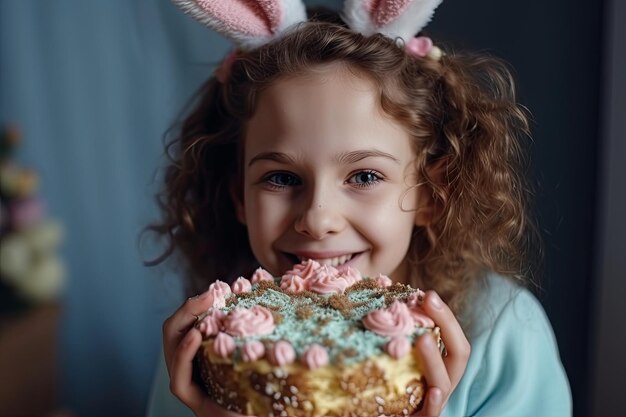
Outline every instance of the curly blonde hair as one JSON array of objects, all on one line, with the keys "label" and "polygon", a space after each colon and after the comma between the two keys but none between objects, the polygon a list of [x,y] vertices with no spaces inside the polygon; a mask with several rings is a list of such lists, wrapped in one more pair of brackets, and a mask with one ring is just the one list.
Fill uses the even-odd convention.
[{"label": "curly blonde hair", "polygon": [[[186,262],[190,293],[196,293],[217,279],[229,281],[239,275],[251,273],[257,265],[249,245],[246,229],[237,221],[230,191],[232,182],[240,173],[242,139],[246,123],[253,114],[257,97],[264,89],[281,78],[303,75],[317,67],[336,62],[370,78],[379,88],[381,109],[405,125],[411,135],[417,157],[415,163],[423,185],[430,187],[440,214],[432,224],[415,230],[408,256],[414,275],[413,283],[437,291],[453,310],[460,311],[467,298],[468,285],[487,271],[495,271],[523,281],[531,265],[529,254],[538,240],[528,209],[529,188],[525,178],[526,162],[523,143],[528,137],[528,122],[523,108],[517,104],[512,77],[505,64],[495,58],[447,53],[439,61],[408,55],[401,44],[382,35],[364,36],[353,32],[337,22],[309,21],[278,41],[248,52],[238,52],[227,81],[222,84],[211,77],[200,90],[193,108],[168,148],[170,162],[165,175],[165,188],[158,197],[164,220],[149,227],[168,240],[169,248],[155,263],[161,262],[173,253],[180,253]],[[432,164],[443,164],[445,171],[443,176],[430,176]]]}]

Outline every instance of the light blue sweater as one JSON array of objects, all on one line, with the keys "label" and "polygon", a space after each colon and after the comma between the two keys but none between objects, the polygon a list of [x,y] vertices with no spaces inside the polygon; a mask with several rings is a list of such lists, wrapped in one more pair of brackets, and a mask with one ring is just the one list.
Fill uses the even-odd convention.
[{"label": "light blue sweater", "polygon": [[[487,278],[478,298],[468,316],[471,325],[467,333],[472,349],[469,361],[464,375],[447,404],[441,417],[480,416],[507,417],[527,417],[532,416],[549,417],[572,416],[571,395],[567,378],[560,360],[553,331],[541,305],[529,291],[519,287],[510,280],[496,275],[492,275]],[[148,417],[193,417],[192,413],[169,392],[169,380],[163,359],[157,370],[147,412]]]}]

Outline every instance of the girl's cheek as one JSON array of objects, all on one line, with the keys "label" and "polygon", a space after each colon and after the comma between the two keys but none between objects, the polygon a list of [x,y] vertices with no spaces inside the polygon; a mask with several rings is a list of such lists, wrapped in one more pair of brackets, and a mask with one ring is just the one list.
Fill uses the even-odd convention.
[{"label": "girl's cheek", "polygon": [[280,227],[284,227],[291,222],[297,211],[297,203],[288,195],[267,194],[259,196],[250,204],[248,211],[248,216],[253,218],[253,220],[261,228],[271,230]]}]

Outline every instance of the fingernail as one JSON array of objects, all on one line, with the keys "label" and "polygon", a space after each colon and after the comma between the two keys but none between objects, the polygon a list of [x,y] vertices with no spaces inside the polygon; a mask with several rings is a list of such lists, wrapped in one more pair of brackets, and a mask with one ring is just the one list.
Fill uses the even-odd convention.
[{"label": "fingernail", "polygon": [[431,335],[429,334],[425,334],[421,336],[426,338],[424,342],[425,344],[425,346],[429,351],[433,351],[438,348],[437,347],[435,342]]},{"label": "fingernail", "polygon": [[443,303],[440,297],[435,293],[433,293],[433,294],[430,301],[432,306],[437,309],[441,309],[443,307]]},{"label": "fingernail", "polygon": [[432,389],[431,390],[430,397],[430,401],[433,405],[437,405],[441,403],[442,399],[442,394],[440,390],[435,388],[434,388]]}]

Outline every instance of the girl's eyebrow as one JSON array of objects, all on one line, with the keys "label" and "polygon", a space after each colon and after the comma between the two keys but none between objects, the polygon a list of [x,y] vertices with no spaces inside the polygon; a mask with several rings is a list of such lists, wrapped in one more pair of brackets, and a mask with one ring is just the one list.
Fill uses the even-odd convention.
[{"label": "girl's eyebrow", "polygon": [[295,160],[287,154],[279,152],[261,152],[253,157],[248,164],[248,168],[254,163],[261,160],[268,160],[288,164],[294,164]]},{"label": "girl's eyebrow", "polygon": [[359,150],[350,152],[342,153],[338,155],[337,160],[340,163],[347,164],[351,164],[362,160],[366,158],[373,157],[380,157],[389,159],[398,164],[400,164],[400,160],[394,156],[388,153],[375,149],[370,149],[366,150]]},{"label": "girl's eyebrow", "polygon": [[[371,149],[367,150],[360,150],[342,153],[337,156],[336,159],[340,164],[351,164],[370,157],[380,157],[389,159],[397,164],[400,164],[400,160],[394,156],[388,153],[375,149]],[[261,152],[253,157],[248,164],[249,168],[254,163],[261,160],[268,160],[286,164],[294,164],[295,160],[287,154],[279,152]]]}]

